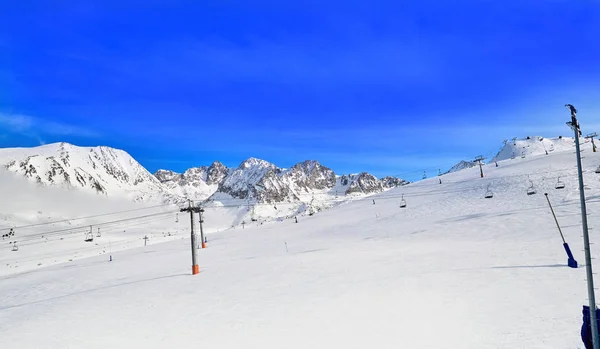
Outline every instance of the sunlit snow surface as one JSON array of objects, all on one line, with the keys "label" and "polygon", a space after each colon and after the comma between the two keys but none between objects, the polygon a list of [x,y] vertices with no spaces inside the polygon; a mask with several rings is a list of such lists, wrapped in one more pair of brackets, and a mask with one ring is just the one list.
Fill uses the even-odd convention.
[{"label": "sunlit snow surface", "polygon": [[[302,217],[297,225],[292,218],[266,224],[253,223],[227,229],[232,208],[212,208],[205,216],[209,247],[198,251],[200,274],[192,277],[189,234],[189,216],[168,214],[163,226],[174,231],[172,237],[153,237],[145,248],[143,225],[107,233],[98,239],[98,249],[106,247],[108,238],[126,241],[141,247],[112,251],[113,261],[109,262],[109,254],[93,250],[94,257],[69,260],[74,252],[83,256],[90,247],[81,234],[63,243],[70,244],[68,252],[45,251],[63,262],[50,266],[38,266],[38,251],[48,244],[38,244],[12,252],[4,241],[0,253],[1,269],[0,288],[0,335],[2,348],[176,348],[191,346],[218,348],[580,348],[581,306],[587,302],[574,148],[572,144],[545,154],[539,151],[484,166],[485,177],[480,179],[478,166],[442,176],[442,184],[432,178]],[[599,242],[600,175],[594,172],[600,163],[600,157],[587,142],[583,145],[586,191],[592,242]],[[581,268],[568,268],[561,240],[544,197],[544,192],[548,192],[567,240]],[[69,198],[75,204],[71,217],[89,214],[83,203],[110,213],[109,202],[87,197]],[[13,215],[36,215],[22,202]],[[558,175],[567,188],[554,190]],[[526,195],[531,179],[538,194]],[[483,198],[488,185],[495,195],[490,199]],[[408,207],[398,208],[403,193]],[[593,256],[600,256],[600,247],[592,246]],[[62,209],[51,205],[43,210]],[[115,218],[99,217],[100,222]]]}]

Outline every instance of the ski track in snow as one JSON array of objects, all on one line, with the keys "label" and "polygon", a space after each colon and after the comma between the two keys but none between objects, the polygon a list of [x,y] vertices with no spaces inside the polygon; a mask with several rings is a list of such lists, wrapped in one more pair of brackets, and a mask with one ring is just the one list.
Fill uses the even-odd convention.
[{"label": "ski track in snow", "polygon": [[[163,225],[176,227],[175,236],[161,238],[170,242],[143,244],[143,232],[131,227],[138,248],[113,249],[113,261],[108,263],[106,254],[63,262],[72,255],[55,246],[67,246],[72,253],[89,247],[81,238],[54,244],[54,251],[43,251],[62,259],[63,263],[38,267],[39,252],[0,250],[1,269],[0,332],[3,348],[177,348],[194,344],[215,348],[584,348],[580,338],[581,308],[587,299],[574,150],[566,147],[545,155],[499,161],[499,166],[485,165],[485,177],[480,179],[478,166],[442,176],[442,185],[434,177],[301,218],[298,225],[291,219],[269,224],[247,224],[245,228],[226,229],[233,209],[215,208],[205,214],[209,247],[198,251],[200,275],[190,276],[189,216],[180,213],[177,225],[170,214]],[[584,144],[586,193],[592,242],[598,242],[600,199],[600,175],[593,172],[600,162],[600,155]],[[568,242],[581,267],[568,269],[561,241],[543,193],[548,192]],[[553,189],[559,175],[567,188],[560,190]],[[128,233],[113,232],[113,238],[127,241]],[[491,200],[483,197],[488,185],[495,195]],[[529,178],[538,192],[528,197]],[[400,195],[404,194],[408,207],[399,209]],[[592,244],[592,255],[598,257],[600,249]]]}]

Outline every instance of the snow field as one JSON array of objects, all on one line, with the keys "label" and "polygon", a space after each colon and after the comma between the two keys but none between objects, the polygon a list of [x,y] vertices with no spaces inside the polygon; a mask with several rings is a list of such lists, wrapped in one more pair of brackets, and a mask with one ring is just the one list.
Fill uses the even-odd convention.
[{"label": "snow field", "polygon": [[[499,161],[499,167],[484,165],[485,177],[480,179],[478,167],[442,176],[443,184],[432,178],[304,217],[296,225],[292,220],[210,233],[208,248],[198,251],[201,274],[191,277],[189,238],[115,252],[112,263],[103,255],[0,277],[0,336],[8,348],[127,348],[136,347],[175,348],[197,344],[215,348],[368,348],[580,348],[581,306],[587,302],[575,162],[575,156],[569,149],[545,155]],[[600,175],[593,173],[600,159],[586,144],[584,162],[590,227],[599,229]],[[543,193],[548,191],[567,241],[580,265],[578,269],[568,268],[562,244]],[[534,196],[525,194],[531,178],[538,192]],[[493,199],[483,198],[488,183],[495,194]],[[567,188],[560,190],[553,189],[559,175]],[[404,210],[398,207],[402,193],[408,204]],[[591,241],[598,242],[597,230],[591,230]],[[600,248],[592,245],[592,254],[598,257]],[[211,216],[207,211],[206,218],[209,229]],[[187,221],[180,213],[179,222]]]}]

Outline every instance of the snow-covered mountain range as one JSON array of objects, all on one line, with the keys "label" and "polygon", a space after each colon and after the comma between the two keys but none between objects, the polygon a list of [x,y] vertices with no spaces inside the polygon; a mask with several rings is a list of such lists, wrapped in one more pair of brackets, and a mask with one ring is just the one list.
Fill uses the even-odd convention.
[{"label": "snow-covered mountain range", "polygon": [[338,176],[329,168],[314,160],[309,160],[296,164],[288,169],[280,168],[264,160],[253,158],[249,158],[241,163],[237,168],[228,168],[216,161],[208,167],[191,168],[182,174],[167,170],[160,170],[155,173],[156,177],[172,191],[182,195],[199,199],[208,199],[218,193],[226,195],[233,199],[241,199],[264,203],[290,202],[302,200],[303,195],[316,193],[334,195],[371,194],[408,183],[407,181],[393,177],[386,177],[381,180],[366,172]]},{"label": "snow-covered mountain range", "polygon": [[313,160],[301,162],[288,169],[280,168],[264,160],[253,158],[246,159],[236,168],[230,168],[217,161],[208,166],[191,168],[182,173],[166,170],[159,170],[153,175],[125,151],[108,147],[80,147],[65,143],[55,143],[37,147],[0,149],[0,165],[10,171],[24,176],[42,185],[63,187],[82,190],[108,196],[126,196],[136,201],[179,201],[187,198],[195,200],[214,200],[239,199],[262,203],[270,203],[302,201],[307,195],[362,195],[371,194],[409,183],[393,176],[380,179],[366,172],[355,174],[338,176],[330,169]]},{"label": "snow-covered mountain range", "polygon": [[[339,175],[317,161],[311,160],[298,163],[287,169],[279,167],[265,160],[250,158],[244,161],[237,167],[231,168],[217,161],[208,166],[191,168],[182,173],[166,170],[159,170],[153,175],[125,151],[108,147],[80,147],[65,143],[55,143],[37,147],[0,149],[0,165],[9,171],[22,175],[41,185],[66,187],[112,197],[125,196],[135,201],[152,202],[175,202],[187,199],[217,201],[225,204],[245,202],[262,203],[302,202],[329,201],[339,197],[374,194],[395,187],[407,184],[405,180],[394,177],[377,178],[367,172]],[[574,149],[574,141],[572,137],[545,138],[536,136],[523,139],[506,140],[498,153],[490,159],[490,163],[513,158],[541,155],[555,151]],[[475,163],[462,160],[446,173],[454,172],[473,167]],[[579,142],[590,142],[582,138]]]},{"label": "snow-covered mountain range", "polygon": [[37,147],[27,148],[8,148],[0,149],[0,164],[10,171],[24,176],[42,185],[60,186],[74,189],[78,188],[104,195],[125,195],[137,201],[146,201],[156,198],[169,197],[170,194],[156,177],[151,174],[125,151],[102,146],[98,147],[79,147],[66,143],[55,143]]}]

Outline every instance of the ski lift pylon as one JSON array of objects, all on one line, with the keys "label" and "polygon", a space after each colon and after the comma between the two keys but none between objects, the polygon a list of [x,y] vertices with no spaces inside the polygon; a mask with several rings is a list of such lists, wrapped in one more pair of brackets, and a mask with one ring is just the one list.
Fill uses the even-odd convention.
[{"label": "ski lift pylon", "polygon": [[555,189],[561,189],[565,188],[565,184],[560,179],[560,177],[558,177],[557,184],[556,182]]}]

